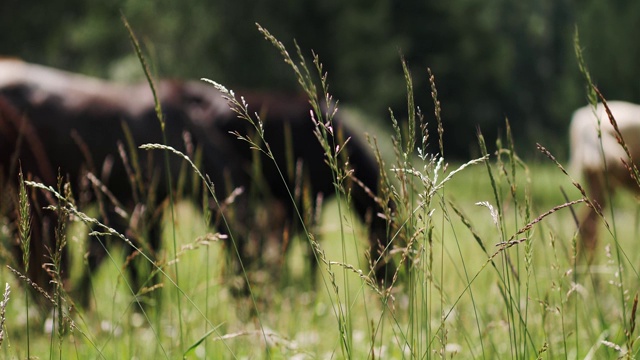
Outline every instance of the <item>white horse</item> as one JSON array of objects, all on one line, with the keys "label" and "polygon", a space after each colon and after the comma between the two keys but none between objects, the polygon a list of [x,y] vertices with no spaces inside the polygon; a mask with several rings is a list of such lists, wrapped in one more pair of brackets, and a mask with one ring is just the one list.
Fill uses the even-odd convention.
[{"label": "white horse", "polygon": [[[640,195],[640,189],[626,165],[630,163],[628,156],[616,137],[616,132],[607,115],[604,105],[600,103],[595,108],[589,105],[578,109],[573,113],[570,129],[571,155],[571,168],[574,173],[581,173],[586,184],[588,193],[591,199],[604,209],[606,203],[607,185],[612,190],[620,187],[624,187]],[[633,160],[637,164],[640,159],[640,105],[619,101],[611,101],[607,104]],[[580,218],[580,235],[582,239],[582,244],[587,251],[593,251],[597,245],[598,213],[590,207]],[[598,118],[600,122],[601,139],[598,135]]]}]

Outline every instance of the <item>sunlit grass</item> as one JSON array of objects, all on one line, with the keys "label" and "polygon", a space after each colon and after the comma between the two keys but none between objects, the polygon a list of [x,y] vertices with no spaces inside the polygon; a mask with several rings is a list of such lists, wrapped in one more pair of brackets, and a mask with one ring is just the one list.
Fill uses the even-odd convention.
[{"label": "sunlit grass", "polygon": [[[580,343],[579,354],[585,355],[591,350],[605,357],[615,356],[616,351],[602,344],[601,340],[620,341],[622,320],[615,294],[617,268],[610,254],[611,239],[604,238],[596,265],[588,271],[584,266],[577,268],[581,273],[574,284],[570,245],[576,229],[570,213],[565,209],[547,218],[535,228],[533,236],[533,271],[530,288],[528,331],[541,350],[545,346],[550,357],[575,355],[576,344]],[[443,254],[434,260],[435,277],[447,280],[436,290],[442,292],[446,313],[446,350],[458,352],[461,358],[491,358],[495,356],[509,356],[512,344],[505,340],[510,332],[498,279],[466,227],[451,214],[451,219],[436,224],[433,254]],[[301,265],[311,260],[301,258],[302,239],[297,239],[293,250],[288,256],[288,284],[267,284],[259,291],[266,295],[261,311],[262,320],[268,330],[274,357],[310,354],[314,356],[339,356],[339,335],[327,293],[318,286],[318,279],[307,279]],[[204,352],[205,343],[208,353],[227,358],[264,355],[262,335],[247,316],[250,305],[231,296],[225,283],[222,243],[213,242],[207,246],[185,252],[178,263],[181,273],[189,274],[179,286],[202,309],[208,309],[210,323],[219,325],[219,335],[212,335],[194,351],[194,359]],[[139,313],[132,311],[132,296],[125,291],[114,264],[105,263],[94,276],[95,306],[75,320],[84,333],[90,335],[93,346],[76,331],[64,339],[62,354],[83,356],[130,357],[149,358],[162,355],[155,344],[156,339]],[[480,201],[491,201],[491,188],[482,168],[468,168],[468,176],[453,180],[446,191],[470,220],[491,254],[495,250],[499,235],[487,208],[474,204]],[[353,320],[354,358],[367,357],[371,347],[370,322],[377,319],[382,310],[377,294],[364,288],[353,273],[349,290],[354,301],[350,308]],[[3,268],[1,277],[12,286],[11,298],[7,306],[6,336],[1,352],[8,358],[24,356],[25,326],[24,287]],[[533,199],[542,198],[532,207],[544,209],[564,202],[561,196],[549,197],[550,183],[558,186],[566,181],[553,165],[533,166],[531,183]],[[186,202],[178,206],[176,229],[179,249],[208,233],[198,211]],[[336,206],[333,202],[325,208],[319,238],[329,260],[342,261]],[[172,292],[164,288],[156,290],[163,294],[162,307],[156,315],[161,326],[160,340],[164,342],[172,358],[175,354],[176,319]],[[628,250],[635,246],[635,205],[622,195],[617,208],[620,244]],[[38,317],[38,311],[30,311],[31,355],[48,357],[50,320]],[[398,344],[400,335],[388,326],[373,346],[391,359],[409,356]],[[186,341],[195,341],[206,332],[206,324],[197,312],[186,306],[183,316]],[[409,301],[404,284],[399,283],[392,302],[394,321],[404,324]],[[367,243],[359,239],[360,250],[348,249],[351,264],[363,263],[362,249]],[[474,301],[468,295],[468,277],[463,273],[462,264],[471,277],[478,275],[471,285]],[[437,329],[441,320],[435,311],[427,320]],[[632,289],[638,280],[626,276],[626,287]],[[363,234],[365,230],[357,225],[346,233]],[[112,256],[122,264],[124,258],[116,248]],[[298,291],[309,282],[314,282],[313,290]],[[479,318],[481,333],[477,334],[475,315]],[[640,261],[634,251],[628,251],[634,261]],[[208,287],[210,295],[207,303],[203,292]],[[577,322],[580,328],[577,334],[572,330]],[[515,228],[507,216],[507,227]],[[515,249],[510,249],[512,257],[516,255]]]}]

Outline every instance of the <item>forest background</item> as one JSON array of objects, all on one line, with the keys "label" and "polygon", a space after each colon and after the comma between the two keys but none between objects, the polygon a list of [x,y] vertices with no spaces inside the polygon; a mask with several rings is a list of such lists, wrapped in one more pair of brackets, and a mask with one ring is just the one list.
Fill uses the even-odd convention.
[{"label": "forest background", "polygon": [[256,21],[268,29],[291,49],[295,38],[305,54],[318,53],[329,75],[332,94],[343,103],[359,109],[372,120],[387,123],[389,107],[400,117],[406,111],[401,56],[406,59],[414,77],[417,102],[430,123],[433,106],[430,96],[427,67],[435,74],[445,125],[444,143],[446,155],[464,159],[477,154],[476,127],[491,141],[504,134],[505,118],[509,119],[521,156],[535,155],[532,144],[542,142],[562,159],[568,156],[567,131],[572,111],[587,103],[584,81],[579,71],[574,51],[574,34],[577,28],[585,58],[595,82],[607,98],[640,102],[640,2],[635,0],[530,0],[524,1],[502,0],[404,1],[394,0],[222,0],[156,1],[132,0],[54,0],[42,2],[5,0],[0,3],[0,55],[18,57],[28,61],[112,79],[129,80],[143,76],[119,16],[125,15],[146,47],[157,76],[188,79],[211,78],[233,89],[257,89],[269,91],[298,91],[296,81],[278,53],[256,30]]}]

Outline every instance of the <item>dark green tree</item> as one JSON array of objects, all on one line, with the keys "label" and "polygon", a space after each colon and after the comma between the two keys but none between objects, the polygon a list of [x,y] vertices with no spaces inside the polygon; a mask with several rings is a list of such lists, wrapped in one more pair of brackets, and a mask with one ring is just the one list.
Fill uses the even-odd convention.
[{"label": "dark green tree", "polygon": [[345,104],[357,106],[375,119],[387,119],[389,106],[401,118],[406,106],[400,56],[406,59],[413,74],[417,102],[429,118],[433,110],[426,70],[429,66],[436,76],[445,124],[445,145],[448,155],[467,157],[476,151],[475,129],[478,125],[490,141],[502,132],[505,117],[510,120],[521,154],[534,153],[532,142],[541,141],[558,155],[566,154],[566,133],[572,110],[586,103],[584,86],[573,52],[573,32],[577,24],[586,60],[596,82],[608,98],[640,102],[640,68],[636,64],[640,54],[640,44],[634,39],[640,28],[640,2],[632,0],[599,1],[549,0],[523,1],[497,0],[415,1],[383,0],[249,0],[223,1],[191,0],[187,2],[126,0],[53,0],[36,4],[24,1],[6,0],[0,3],[0,55],[17,56],[29,61],[103,77],[129,79],[142,74],[119,16],[126,16],[143,45],[158,76],[192,79],[209,77],[236,89],[246,88],[283,91],[298,91],[298,85],[279,54],[256,30],[256,21],[267,28],[294,52],[294,38],[309,58],[312,50],[319,55],[329,75],[332,93]]}]

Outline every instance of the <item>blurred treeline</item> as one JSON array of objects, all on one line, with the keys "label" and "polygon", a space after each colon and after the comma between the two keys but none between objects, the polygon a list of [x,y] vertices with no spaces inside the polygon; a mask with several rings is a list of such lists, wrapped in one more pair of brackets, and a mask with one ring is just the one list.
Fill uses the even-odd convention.
[{"label": "blurred treeline", "polygon": [[535,153],[531,144],[541,142],[561,157],[567,156],[566,131],[572,110],[586,103],[584,82],[578,68],[573,48],[573,36],[577,26],[587,63],[597,84],[608,98],[640,102],[640,1],[636,0],[426,0],[188,0],[184,1],[104,0],[51,0],[47,1],[3,0],[0,4],[0,55],[17,56],[29,61],[109,78],[127,78],[141,74],[119,14],[124,14],[145,46],[159,76],[195,79],[207,76],[234,89],[251,88],[297,91],[297,83],[279,54],[256,30],[255,22],[259,22],[293,50],[294,37],[307,56],[313,50],[319,55],[329,75],[332,93],[344,104],[356,106],[377,121],[388,119],[388,109],[392,108],[399,119],[406,113],[405,87],[399,55],[406,59],[414,77],[417,101],[430,123],[435,123],[427,72],[429,66],[435,74],[445,125],[445,155],[464,157],[477,154],[476,126],[492,141],[498,135],[504,136],[505,118],[510,120],[521,155],[526,156]]}]

